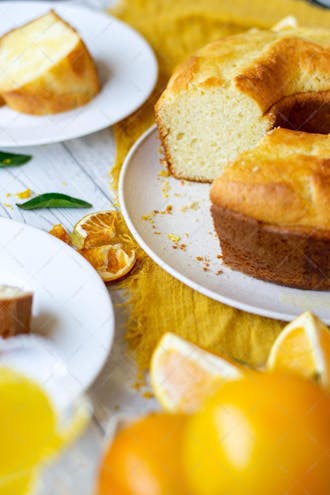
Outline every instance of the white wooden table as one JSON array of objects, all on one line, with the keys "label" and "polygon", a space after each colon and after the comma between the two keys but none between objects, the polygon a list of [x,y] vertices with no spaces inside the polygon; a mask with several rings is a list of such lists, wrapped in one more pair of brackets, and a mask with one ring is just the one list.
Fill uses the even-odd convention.
[{"label": "white wooden table", "polygon": [[[22,201],[14,195],[28,188],[35,193],[54,192],[61,192],[90,201],[95,211],[113,208],[109,171],[114,159],[115,145],[111,129],[107,129],[86,137],[57,144],[30,147],[10,150],[34,155],[32,161],[21,167],[0,169],[0,201],[1,215],[26,223],[47,231],[56,223],[61,223],[70,230],[76,221],[86,214],[86,210],[60,209],[25,211],[16,207],[14,203]],[[154,400],[142,398],[143,391],[136,391],[133,386],[136,380],[135,363],[127,352],[123,338],[127,317],[123,309],[115,306],[124,300],[120,291],[109,287],[109,293],[115,307],[116,325],[115,343],[104,368],[88,392],[94,407],[94,413],[90,426],[84,436],[46,473],[41,495],[88,495],[92,493],[94,479],[101,452],[105,444],[105,436],[109,422],[117,414],[137,414],[155,406]]]},{"label": "white wooden table", "polygon": [[[115,156],[115,145],[112,130],[106,129],[89,136],[57,144],[27,147],[7,150],[33,155],[33,160],[22,167],[0,169],[0,215],[49,231],[54,224],[61,223],[69,230],[88,210],[61,209],[26,211],[16,208],[15,203],[21,201],[14,195],[28,188],[37,194],[48,192],[60,192],[84,199],[92,203],[94,212],[113,208],[113,195],[110,188],[110,168]],[[136,415],[157,406],[154,400],[143,398],[143,390],[137,391],[133,386],[136,380],[136,373],[134,361],[127,351],[123,337],[125,332],[127,317],[123,308],[119,308],[115,304],[123,302],[123,293],[110,287],[109,292],[115,307],[116,324],[114,345],[105,366],[88,392],[93,404],[94,412],[90,426],[80,440],[64,453],[58,461],[46,470],[40,491],[40,495],[91,495],[94,490],[94,482],[101,454],[106,444],[106,434],[109,423],[118,414]],[[104,7],[110,3],[103,0],[91,0],[87,2],[71,2],[75,3],[89,3],[93,8]]]}]

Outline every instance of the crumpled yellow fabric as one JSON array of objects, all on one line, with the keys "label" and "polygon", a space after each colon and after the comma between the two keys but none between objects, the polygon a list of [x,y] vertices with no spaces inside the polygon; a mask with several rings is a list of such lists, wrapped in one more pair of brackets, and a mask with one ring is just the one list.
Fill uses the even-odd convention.
[{"label": "crumpled yellow fabric", "polygon": [[[130,147],[135,141],[154,121],[153,107],[175,66],[189,54],[210,41],[254,27],[269,27],[288,15],[295,15],[301,25],[330,27],[330,11],[312,5],[303,0],[178,0],[122,0],[111,12],[138,30],[151,44],[159,60],[160,72],[158,84],[150,99],[133,115],[116,125],[114,129],[117,147],[116,162],[112,171],[113,183],[116,188],[121,165]],[[169,330],[214,352],[234,358],[253,366],[263,365],[273,341],[283,327],[283,323],[237,310],[208,298],[187,287],[162,270],[139,249],[139,267],[121,284],[129,293],[131,314],[126,337],[134,351],[140,371],[148,368],[151,355],[160,337]]]}]

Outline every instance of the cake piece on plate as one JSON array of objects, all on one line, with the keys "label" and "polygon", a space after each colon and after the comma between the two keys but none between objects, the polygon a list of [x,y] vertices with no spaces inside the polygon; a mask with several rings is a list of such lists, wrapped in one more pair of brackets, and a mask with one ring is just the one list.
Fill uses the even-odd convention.
[{"label": "cake piece on plate", "polygon": [[31,314],[32,308],[33,294],[16,287],[5,285],[0,285],[0,337],[8,337],[20,334],[29,333],[30,331]]},{"label": "cake piece on plate", "polygon": [[95,64],[87,48],[76,30],[53,11],[50,12],[34,20],[5,34],[0,40],[0,96],[8,106],[17,111],[35,115],[52,114],[69,110],[83,105],[91,100],[100,91],[100,83]]}]

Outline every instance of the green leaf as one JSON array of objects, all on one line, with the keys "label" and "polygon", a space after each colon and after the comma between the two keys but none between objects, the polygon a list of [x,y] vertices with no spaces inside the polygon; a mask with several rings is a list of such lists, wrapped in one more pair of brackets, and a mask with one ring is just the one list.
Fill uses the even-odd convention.
[{"label": "green leaf", "polygon": [[10,167],[23,165],[32,159],[32,155],[28,155],[9,153],[0,151],[0,168]]},{"label": "green leaf", "polygon": [[71,197],[67,195],[59,193],[46,193],[35,197],[29,200],[24,203],[19,204],[15,204],[20,208],[27,210],[39,209],[44,208],[89,208],[93,206],[89,203],[80,199]]}]

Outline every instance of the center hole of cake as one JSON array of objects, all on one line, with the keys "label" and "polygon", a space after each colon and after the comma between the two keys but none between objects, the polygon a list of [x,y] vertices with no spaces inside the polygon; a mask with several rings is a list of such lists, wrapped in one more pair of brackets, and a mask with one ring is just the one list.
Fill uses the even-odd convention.
[{"label": "center hole of cake", "polygon": [[273,106],[268,113],[271,119],[272,124],[272,128],[279,127],[309,133],[330,134],[330,92],[319,93],[306,93],[285,97]]}]

